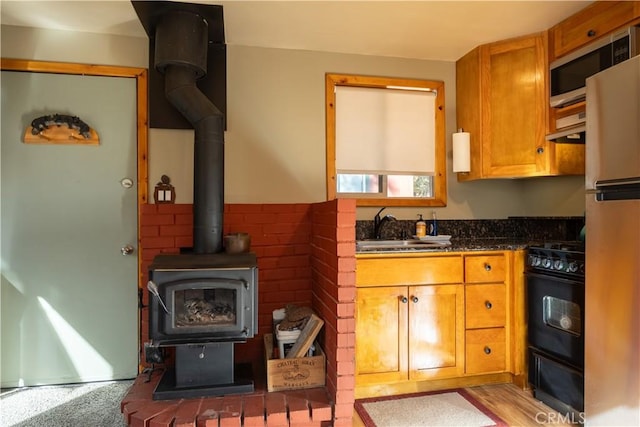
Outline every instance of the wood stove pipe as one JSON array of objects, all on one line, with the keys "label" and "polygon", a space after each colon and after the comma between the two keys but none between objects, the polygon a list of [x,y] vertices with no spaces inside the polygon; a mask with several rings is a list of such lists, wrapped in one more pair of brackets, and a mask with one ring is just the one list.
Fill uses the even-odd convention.
[{"label": "wood stove pipe", "polygon": [[155,68],[165,75],[165,95],[172,104],[192,125],[195,131],[194,154],[193,233],[194,253],[207,254],[222,252],[224,197],[224,118],[222,112],[196,87],[196,81],[206,74],[208,35],[208,23],[203,17],[193,12],[181,11],[175,11],[164,14],[156,26],[155,55]]}]

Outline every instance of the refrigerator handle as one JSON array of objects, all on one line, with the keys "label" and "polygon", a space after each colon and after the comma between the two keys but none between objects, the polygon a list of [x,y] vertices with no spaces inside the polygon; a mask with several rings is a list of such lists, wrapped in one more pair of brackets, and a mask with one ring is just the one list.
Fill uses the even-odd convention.
[{"label": "refrigerator handle", "polygon": [[625,186],[631,187],[640,185],[640,177],[635,178],[631,178],[614,180],[610,180],[596,181],[595,184],[595,188],[605,190],[608,188],[617,188]]}]

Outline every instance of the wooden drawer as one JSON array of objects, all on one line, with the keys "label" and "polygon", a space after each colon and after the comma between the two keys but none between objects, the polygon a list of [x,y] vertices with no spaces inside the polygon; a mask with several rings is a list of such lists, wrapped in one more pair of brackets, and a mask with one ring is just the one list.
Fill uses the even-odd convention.
[{"label": "wooden drawer", "polygon": [[406,257],[372,258],[356,259],[356,286],[380,286],[461,283],[463,279],[463,265],[461,256],[435,256],[431,257]]},{"label": "wooden drawer", "polygon": [[488,329],[466,330],[466,350],[465,354],[466,374],[475,374],[491,372],[500,372],[506,370],[506,353],[505,328],[492,328]]},{"label": "wooden drawer", "polygon": [[466,329],[471,329],[501,327],[505,327],[506,315],[506,292],[504,284],[475,284],[465,286],[465,303]]},{"label": "wooden drawer", "polygon": [[634,1],[597,1],[551,28],[550,33],[552,59],[556,59],[626,25],[638,16],[640,2]]},{"label": "wooden drawer", "polygon": [[500,282],[505,281],[506,275],[506,264],[505,257],[502,253],[498,255],[481,255],[465,256],[465,283],[477,283]]}]

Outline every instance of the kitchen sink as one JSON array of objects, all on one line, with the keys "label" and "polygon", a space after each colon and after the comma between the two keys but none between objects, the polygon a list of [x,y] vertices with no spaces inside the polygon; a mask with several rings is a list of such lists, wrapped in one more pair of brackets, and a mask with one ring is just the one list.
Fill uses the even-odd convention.
[{"label": "kitchen sink", "polygon": [[374,250],[393,249],[432,247],[444,246],[442,242],[425,241],[417,239],[408,239],[406,240],[362,240],[356,241],[356,250],[361,251],[367,250],[370,251]]}]

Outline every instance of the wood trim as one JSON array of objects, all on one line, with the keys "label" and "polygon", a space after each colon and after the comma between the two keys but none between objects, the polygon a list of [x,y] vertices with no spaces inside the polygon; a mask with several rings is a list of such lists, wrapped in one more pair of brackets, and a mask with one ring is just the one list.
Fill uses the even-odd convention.
[{"label": "wood trim", "polygon": [[334,88],[338,81],[337,75],[330,74],[326,74],[325,79],[325,112],[326,134],[326,141],[325,145],[326,153],[326,173],[327,195],[327,200],[332,200],[337,197],[336,182],[336,173],[335,158],[336,154],[335,145],[336,132],[335,125],[335,93]]},{"label": "wood trim", "polygon": [[504,372],[502,373],[497,373],[477,375],[473,375],[451,378],[443,378],[427,380],[415,380],[373,384],[356,384],[355,389],[355,399],[421,392],[444,390],[463,387],[472,387],[500,383],[509,383],[513,382],[513,377],[510,373]]},{"label": "wood trim", "polygon": [[0,58],[0,70],[12,71],[82,75],[131,78],[136,78],[137,116],[137,162],[138,202],[137,206],[138,220],[138,286],[141,287],[142,275],[142,256],[140,248],[140,228],[141,208],[143,204],[147,203],[148,195],[148,166],[147,162],[148,156],[148,102],[147,98],[148,90],[148,71],[143,68],[56,62]]},{"label": "wood trim", "polygon": [[394,198],[356,198],[357,206],[447,206],[446,140],[445,93],[444,81],[430,80],[341,74],[325,73],[325,82],[326,168],[327,200],[337,199],[336,181],[337,177],[335,161],[336,152],[335,115],[335,86],[354,86],[380,88],[385,88],[389,86],[400,86],[433,89],[437,91],[435,112],[436,116],[435,156],[436,168],[434,187],[434,196],[428,199]]},{"label": "wood trim", "polygon": [[510,297],[510,307],[508,323],[511,327],[509,340],[511,341],[509,346],[511,354],[511,371],[516,378],[526,377],[528,370],[527,342],[528,326],[526,316],[526,281],[524,275],[525,265],[527,250],[516,250],[509,257],[511,264],[510,270],[511,274],[509,287]]}]

